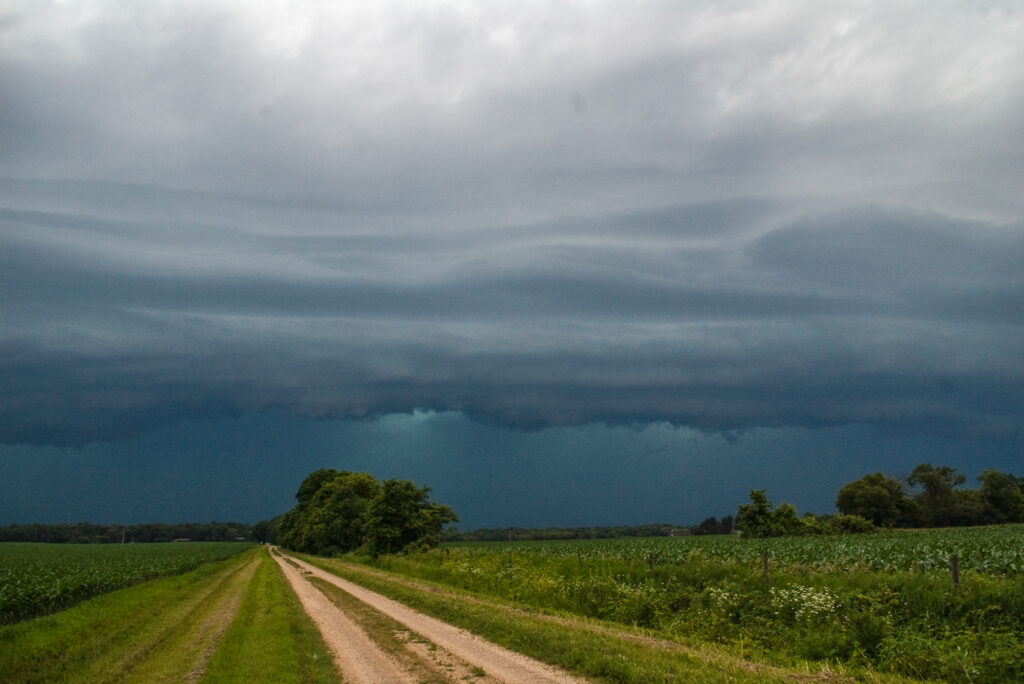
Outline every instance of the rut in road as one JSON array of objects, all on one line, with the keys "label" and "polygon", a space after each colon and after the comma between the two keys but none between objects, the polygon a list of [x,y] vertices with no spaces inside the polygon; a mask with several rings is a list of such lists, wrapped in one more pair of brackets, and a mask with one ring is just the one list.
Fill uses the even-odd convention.
[{"label": "rut in road", "polygon": [[347,617],[301,574],[298,570],[276,553],[271,554],[282,570],[286,578],[298,597],[304,609],[320,630],[327,645],[334,655],[335,664],[346,682],[362,684],[415,684],[417,678],[379,648],[363,631],[360,627]]},{"label": "rut in road", "polygon": [[[554,667],[494,644],[468,632],[413,610],[406,606],[288,555],[288,562],[278,559],[279,563],[313,591],[317,591],[289,563],[295,563],[303,572],[336,586],[386,616],[392,619],[474,667],[482,669],[490,680],[513,683],[529,682],[539,684],[574,684],[588,681]],[[353,681],[407,681],[396,679],[359,679],[352,677]],[[329,637],[325,631],[325,641]],[[335,613],[341,614],[335,607]]]}]

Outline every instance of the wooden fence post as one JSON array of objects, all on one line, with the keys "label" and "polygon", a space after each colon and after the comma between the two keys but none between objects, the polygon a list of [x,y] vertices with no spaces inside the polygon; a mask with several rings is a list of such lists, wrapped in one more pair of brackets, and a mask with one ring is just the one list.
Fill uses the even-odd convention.
[{"label": "wooden fence post", "polygon": [[763,577],[766,585],[770,584],[769,569],[769,551],[765,549],[763,556]]},{"label": "wooden fence post", "polygon": [[960,579],[959,564],[959,555],[953,554],[950,559],[952,575],[953,582],[954,588],[958,588]]},{"label": "wooden fence post", "polygon": [[648,561],[650,570],[653,570],[654,566],[654,554],[649,552],[648,557]]}]

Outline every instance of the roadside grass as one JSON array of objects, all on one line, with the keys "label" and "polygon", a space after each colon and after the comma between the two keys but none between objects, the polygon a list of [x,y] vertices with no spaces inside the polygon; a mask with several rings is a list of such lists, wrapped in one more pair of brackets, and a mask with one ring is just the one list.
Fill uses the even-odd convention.
[{"label": "roadside grass", "polygon": [[227,630],[219,647],[208,664],[202,682],[218,683],[223,682],[276,682],[281,684],[335,682],[341,680],[334,666],[332,657],[318,630],[306,614],[279,567],[268,556],[266,550],[261,550],[262,560],[246,590],[235,618]]},{"label": "roadside grass", "polygon": [[216,542],[117,544],[82,544],[2,542],[0,546],[0,624],[7,624],[63,610],[94,596],[162,577],[181,574],[206,563],[227,559],[254,546],[247,542]]},{"label": "roadside grass", "polygon": [[431,582],[420,582],[421,587],[378,571],[352,567],[344,562],[300,554],[295,555],[326,570],[412,607],[424,613],[475,633],[493,642],[540,660],[601,681],[628,684],[680,681],[718,682],[851,681],[857,679],[871,681],[907,681],[867,672],[810,664],[799,667],[784,668],[754,663],[712,646],[702,650],[593,620],[575,617],[558,619],[540,612],[469,594],[466,601]]},{"label": "roadside grass", "polygon": [[256,556],[238,571],[228,575],[215,591],[210,593],[202,606],[188,615],[158,643],[150,647],[147,653],[125,673],[121,681],[155,684],[198,680],[205,670],[208,660],[217,648],[224,633],[236,614],[243,594],[249,585],[256,568],[264,562],[262,557]]},{"label": "roadside grass", "polygon": [[181,681],[200,663],[216,640],[215,620],[210,619],[215,609],[227,606],[233,593],[244,590],[247,569],[259,562],[255,548],[227,560],[205,564],[184,574],[143,583],[96,597],[59,613],[0,627],[0,661],[3,665],[3,682],[11,684],[25,682],[131,682],[136,672],[141,678],[135,681],[160,681],[169,677]]},{"label": "roadside grass", "polygon": [[[841,663],[850,671],[881,672],[928,680],[990,682],[1024,681],[1024,597],[1020,574],[1001,564],[990,573],[972,569],[962,572],[955,587],[948,564],[944,571],[928,565],[908,571],[907,543],[920,541],[921,535],[893,533],[868,541],[843,539],[822,541],[821,559],[851,553],[841,545],[846,541],[867,552],[864,562],[845,567],[815,564],[809,547],[794,549],[784,537],[777,552],[801,550],[808,563],[772,560],[767,572],[762,558],[708,557],[697,547],[664,563],[652,555],[621,558],[608,554],[620,545],[581,541],[576,555],[568,542],[551,547],[502,543],[369,559],[354,557],[355,562],[400,575],[547,612],[558,611],[620,625],[641,627],[690,645],[715,644],[750,659],[784,667],[810,662]],[[1006,543],[1015,539],[1020,525],[1007,530],[977,529],[977,538],[959,533],[963,548],[977,554],[977,539]],[[725,540],[728,551],[751,551],[736,540]],[[990,558],[1013,555],[1003,547],[991,549]]]}]

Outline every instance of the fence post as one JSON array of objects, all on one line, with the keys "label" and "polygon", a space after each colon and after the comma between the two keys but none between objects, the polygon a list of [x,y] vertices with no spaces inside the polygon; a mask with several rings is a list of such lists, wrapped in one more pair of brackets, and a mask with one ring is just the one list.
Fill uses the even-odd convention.
[{"label": "fence post", "polygon": [[959,571],[959,558],[957,554],[953,554],[950,559],[953,583],[955,589],[959,587],[960,574]]},{"label": "fence post", "polygon": [[766,548],[763,555],[763,577],[766,585],[770,584],[769,569],[769,552]]},{"label": "fence post", "polygon": [[654,557],[653,553],[649,553],[648,556],[648,561],[650,570],[653,570],[654,566]]}]

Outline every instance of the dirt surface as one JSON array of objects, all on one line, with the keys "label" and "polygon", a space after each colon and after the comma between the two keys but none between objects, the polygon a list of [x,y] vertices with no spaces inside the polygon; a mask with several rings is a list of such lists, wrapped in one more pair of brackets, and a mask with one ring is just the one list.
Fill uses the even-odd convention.
[{"label": "dirt surface", "polygon": [[379,648],[353,621],[348,618],[301,574],[297,569],[277,555],[272,553],[307,613],[321,631],[325,642],[334,655],[335,663],[345,680],[354,684],[388,684],[415,683],[417,678]]},{"label": "dirt surface", "polygon": [[720,664],[727,672],[732,667],[763,675],[768,678],[802,681],[853,682],[857,679],[832,671],[826,664],[818,671],[799,672],[762,663],[748,661],[723,653],[718,649],[687,646],[678,642],[652,636],[644,630],[622,626],[613,626],[582,617],[567,617],[525,610],[471,596],[464,592],[441,589],[436,585],[386,573],[363,566],[345,563],[344,567],[349,571],[375,577],[420,591],[426,591],[458,601],[484,605],[512,618],[523,617],[555,623],[577,630],[608,635],[623,640],[642,644],[663,650],[681,652],[700,660]]},{"label": "dirt surface", "polygon": [[[514,683],[529,682],[539,684],[566,684],[588,681],[574,676],[556,668],[494,644],[463,630],[413,610],[397,602],[289,556],[288,560],[298,565],[302,571],[336,586],[434,644],[452,657],[486,675],[477,681],[494,681]],[[311,591],[317,593],[328,607],[322,610],[327,613],[333,612],[345,622],[352,623],[331,604],[289,563],[278,559],[293,587],[305,585],[307,594]],[[387,677],[365,678],[347,674],[343,673],[354,682],[398,682],[409,680]],[[331,645],[329,634],[334,628],[321,623],[308,606],[307,610],[320,627],[327,642]],[[356,642],[348,637],[342,637],[338,647],[351,652]],[[369,642],[369,648],[378,650],[366,636],[360,632],[362,639]],[[304,606],[307,602],[296,587]]]}]

